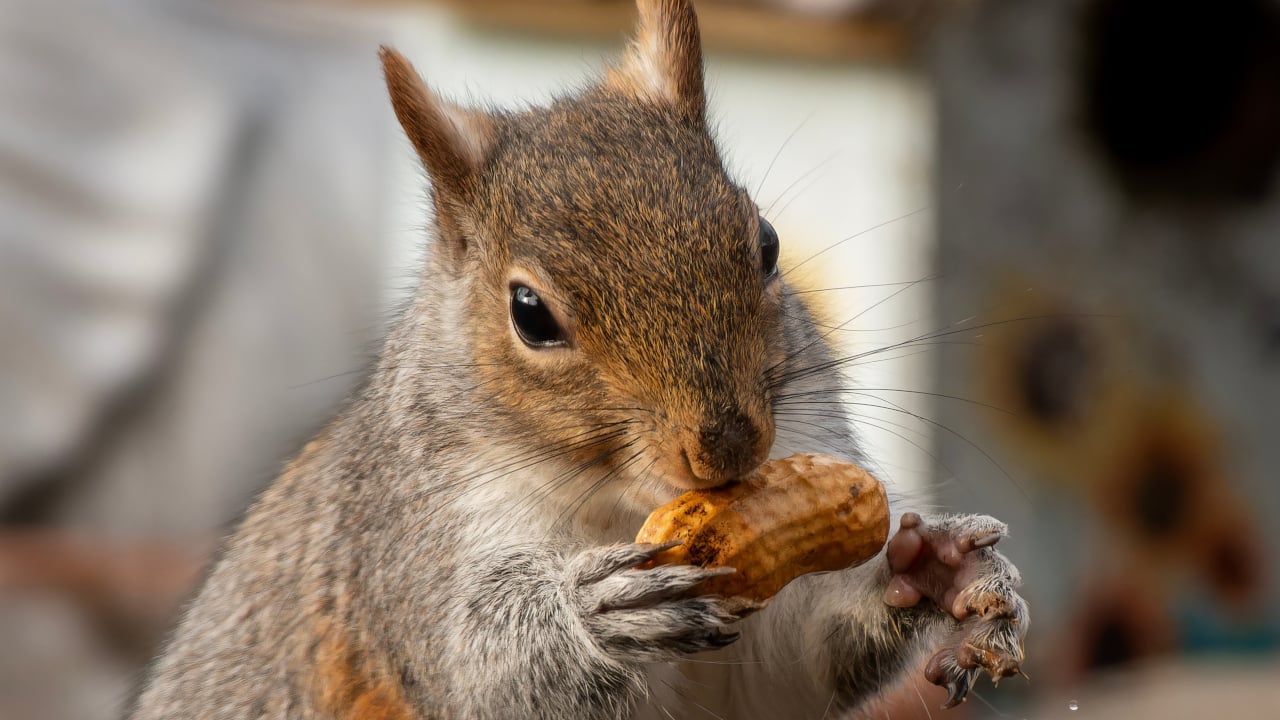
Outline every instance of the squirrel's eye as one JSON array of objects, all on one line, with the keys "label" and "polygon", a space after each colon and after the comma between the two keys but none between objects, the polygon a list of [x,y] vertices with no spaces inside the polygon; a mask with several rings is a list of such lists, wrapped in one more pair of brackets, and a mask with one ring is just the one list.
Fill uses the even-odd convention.
[{"label": "squirrel's eye", "polygon": [[780,246],[778,235],[773,227],[768,221],[761,217],[759,221],[759,236],[762,272],[766,279],[771,279],[779,273],[777,264],[779,256]]},{"label": "squirrel's eye", "polygon": [[562,330],[551,312],[534,291],[520,284],[512,289],[510,314],[517,333],[525,344],[534,348],[544,348],[564,344],[565,340]]}]

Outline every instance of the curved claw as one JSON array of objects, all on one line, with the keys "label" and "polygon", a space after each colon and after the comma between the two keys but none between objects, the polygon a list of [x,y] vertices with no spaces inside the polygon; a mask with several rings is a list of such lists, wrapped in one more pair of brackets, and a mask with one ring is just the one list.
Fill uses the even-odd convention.
[{"label": "curved claw", "polygon": [[961,552],[968,552],[976,549],[988,547],[995,545],[1006,536],[1003,532],[993,532],[986,535],[975,538],[967,538],[962,540],[957,543],[960,547]]},{"label": "curved claw", "polygon": [[741,636],[741,631],[720,631],[709,639],[707,643],[709,649],[716,649],[723,648],[737,641]]},{"label": "curved claw", "polygon": [[957,706],[966,700],[969,692],[978,674],[978,670],[968,670],[960,673],[952,678],[944,685],[948,690],[948,698],[941,708],[948,709]]}]

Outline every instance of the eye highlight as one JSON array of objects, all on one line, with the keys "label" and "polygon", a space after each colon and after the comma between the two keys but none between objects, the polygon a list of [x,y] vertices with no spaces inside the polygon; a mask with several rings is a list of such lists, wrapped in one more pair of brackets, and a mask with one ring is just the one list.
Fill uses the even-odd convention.
[{"label": "eye highlight", "polygon": [[538,294],[525,285],[514,285],[511,289],[510,314],[514,328],[523,342],[528,346],[535,349],[542,349],[564,345],[567,341],[564,332],[552,313]]},{"label": "eye highlight", "polygon": [[766,280],[770,280],[777,276],[779,271],[777,263],[779,258],[780,242],[776,231],[768,221],[761,217],[759,221],[759,238],[762,274]]}]

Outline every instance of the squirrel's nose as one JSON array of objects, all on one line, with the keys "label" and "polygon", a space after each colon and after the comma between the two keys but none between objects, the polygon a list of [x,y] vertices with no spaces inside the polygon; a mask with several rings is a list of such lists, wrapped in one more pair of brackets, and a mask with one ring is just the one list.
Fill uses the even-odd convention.
[{"label": "squirrel's nose", "polygon": [[743,413],[735,412],[720,417],[686,437],[683,450],[690,469],[696,478],[707,486],[714,486],[738,479],[755,469],[766,459],[773,439],[772,428],[763,429]]}]

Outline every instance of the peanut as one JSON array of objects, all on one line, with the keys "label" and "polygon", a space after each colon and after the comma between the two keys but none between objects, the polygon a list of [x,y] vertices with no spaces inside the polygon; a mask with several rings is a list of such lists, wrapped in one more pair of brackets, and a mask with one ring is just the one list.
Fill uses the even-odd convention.
[{"label": "peanut", "polygon": [[687,492],[651,513],[637,536],[636,542],[659,544],[679,540],[683,543],[657,554],[651,564],[691,564],[704,567],[733,567],[737,572],[705,581],[694,588],[698,594],[744,598],[762,604],[797,577],[814,572],[839,570],[859,564],[876,555],[887,540],[889,525],[887,498],[882,484],[860,467],[827,455],[799,454],[765,463],[750,478],[730,486]]}]

